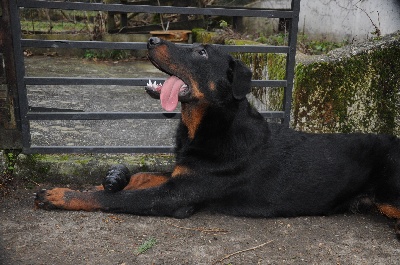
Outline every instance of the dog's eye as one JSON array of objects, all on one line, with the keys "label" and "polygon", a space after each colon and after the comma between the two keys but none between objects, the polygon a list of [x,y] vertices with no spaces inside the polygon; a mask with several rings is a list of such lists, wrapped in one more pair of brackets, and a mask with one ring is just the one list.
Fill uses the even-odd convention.
[{"label": "dog's eye", "polygon": [[206,58],[208,58],[208,55],[206,50],[204,49],[202,49],[198,51],[198,54]]}]

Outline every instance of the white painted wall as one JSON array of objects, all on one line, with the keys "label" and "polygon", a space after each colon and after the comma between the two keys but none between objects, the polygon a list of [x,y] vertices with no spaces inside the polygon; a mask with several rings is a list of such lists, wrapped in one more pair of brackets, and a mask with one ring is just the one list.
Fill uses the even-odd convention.
[{"label": "white painted wall", "polygon": [[[378,27],[382,35],[386,35],[400,30],[400,0],[301,0],[301,9],[299,21],[299,33],[303,32],[311,38],[339,41],[345,40],[350,41],[362,41],[376,36],[370,32],[375,32],[374,24]],[[290,0],[262,0],[250,6],[269,9],[270,8],[275,8],[290,7]],[[258,23],[257,28],[261,27]]]}]

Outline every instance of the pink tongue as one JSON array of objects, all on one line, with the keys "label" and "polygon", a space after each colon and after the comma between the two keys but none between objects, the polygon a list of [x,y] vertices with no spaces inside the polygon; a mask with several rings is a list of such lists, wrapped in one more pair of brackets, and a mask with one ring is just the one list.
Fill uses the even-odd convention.
[{"label": "pink tongue", "polygon": [[161,88],[160,97],[162,107],[167,111],[171,111],[175,110],[178,104],[178,97],[180,90],[181,87],[185,84],[182,80],[175,76],[170,76],[164,83]]}]

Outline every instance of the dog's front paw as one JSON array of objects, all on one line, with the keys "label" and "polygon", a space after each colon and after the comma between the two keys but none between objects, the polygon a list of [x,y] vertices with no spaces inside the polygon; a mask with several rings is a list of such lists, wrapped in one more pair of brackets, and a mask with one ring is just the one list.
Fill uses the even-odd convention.
[{"label": "dog's front paw", "polygon": [[60,209],[66,208],[65,207],[66,203],[65,196],[66,192],[72,191],[72,190],[65,188],[53,188],[55,189],[47,190],[44,189],[36,193],[34,204],[35,203],[36,208],[39,208],[47,210]]}]

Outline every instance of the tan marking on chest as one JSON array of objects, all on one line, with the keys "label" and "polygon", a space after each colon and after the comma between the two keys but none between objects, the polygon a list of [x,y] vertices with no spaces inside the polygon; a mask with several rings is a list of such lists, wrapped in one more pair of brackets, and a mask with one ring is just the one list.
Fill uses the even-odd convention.
[{"label": "tan marking on chest", "polygon": [[188,128],[188,138],[193,139],[200,124],[207,108],[208,104],[204,103],[202,104],[196,105],[192,105],[182,104],[182,121],[184,125]]}]

